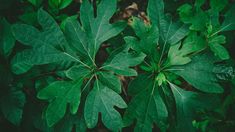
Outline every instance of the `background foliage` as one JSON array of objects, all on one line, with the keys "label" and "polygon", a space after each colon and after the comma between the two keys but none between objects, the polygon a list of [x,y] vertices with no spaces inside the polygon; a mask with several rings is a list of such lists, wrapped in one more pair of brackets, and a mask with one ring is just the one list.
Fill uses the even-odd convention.
[{"label": "background foliage", "polygon": [[65,132],[78,131],[180,131],[235,131],[235,89],[234,68],[235,4],[233,0],[120,0],[0,0],[0,131],[22,131],[27,132],[38,131],[47,132],[60,131]]}]

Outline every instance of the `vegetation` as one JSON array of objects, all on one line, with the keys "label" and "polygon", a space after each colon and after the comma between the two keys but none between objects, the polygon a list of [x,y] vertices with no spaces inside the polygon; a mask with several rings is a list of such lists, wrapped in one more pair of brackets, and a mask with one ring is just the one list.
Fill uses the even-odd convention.
[{"label": "vegetation", "polygon": [[0,121],[0,131],[17,131],[32,132],[36,131],[49,132],[118,131],[140,131],[144,132],[153,131],[163,131],[189,132],[200,131],[204,132],[225,131],[235,131],[235,89],[234,53],[233,55],[235,28],[235,2],[227,0],[195,0],[191,1],[165,0],[150,0],[146,1],[136,0],[54,0],[0,0]]}]

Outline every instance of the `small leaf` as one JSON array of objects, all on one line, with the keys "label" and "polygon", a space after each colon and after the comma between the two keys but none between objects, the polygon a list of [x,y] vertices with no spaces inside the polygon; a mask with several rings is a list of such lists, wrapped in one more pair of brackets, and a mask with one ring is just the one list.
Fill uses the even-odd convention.
[{"label": "small leaf", "polygon": [[[131,38],[129,38],[129,42],[127,38],[126,37],[126,42],[127,44],[136,45],[142,52],[146,53],[150,53],[154,52],[157,41],[158,43],[159,36],[159,32],[157,27],[156,26],[152,26],[144,23],[141,19],[134,17],[132,19],[132,22],[130,23],[136,34],[139,39],[140,40],[132,40],[130,41]],[[135,42],[130,42],[133,41]],[[130,44],[133,43],[135,44]]]},{"label": "small leaf", "polygon": [[216,44],[212,45],[210,45],[210,48],[215,54],[216,55],[221,59],[224,60],[226,60],[230,58],[229,53],[226,48],[225,49],[222,45]]},{"label": "small leaf", "polygon": [[170,66],[173,65],[183,65],[188,63],[192,60],[188,57],[187,56],[188,52],[185,52],[185,50],[183,50],[183,47],[181,51],[180,46],[181,45],[179,42],[179,44],[171,46],[168,53],[168,59],[167,66],[170,65]]},{"label": "small leaf", "polygon": [[99,113],[101,113],[102,121],[107,128],[113,131],[116,131],[121,130],[121,129],[123,125],[121,116],[114,108],[114,106],[116,106],[120,108],[126,108],[127,106],[123,99],[119,95],[109,88],[108,88],[102,84],[97,80],[96,79],[93,90],[91,91],[87,97],[85,104],[84,115],[86,123],[89,129],[95,127],[98,121],[98,117]]},{"label": "small leaf", "polygon": [[181,6],[176,10],[179,12],[180,20],[185,23],[190,23],[191,20],[193,15],[192,8],[192,6],[188,4],[185,4]]},{"label": "small leaf", "polygon": [[221,35],[217,36],[216,36],[209,39],[209,44],[210,48],[215,54],[216,55],[220,58],[220,59],[225,60],[230,58],[228,51],[227,52],[226,48],[225,48],[220,44],[224,44],[226,42],[225,40],[225,36]]},{"label": "small leaf", "polygon": [[49,0],[48,2],[50,6],[50,7],[55,8],[61,9],[66,8],[70,3],[71,5],[72,0]]}]

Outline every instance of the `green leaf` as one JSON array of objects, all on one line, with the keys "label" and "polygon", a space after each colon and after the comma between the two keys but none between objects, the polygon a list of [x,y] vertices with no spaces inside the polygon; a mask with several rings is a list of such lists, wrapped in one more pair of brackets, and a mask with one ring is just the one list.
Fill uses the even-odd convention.
[{"label": "green leaf", "polygon": [[160,34],[161,37],[164,42],[164,43],[175,44],[178,42],[188,34],[188,27],[185,25],[181,23],[177,22],[178,23],[173,23],[171,19],[171,18],[166,17],[164,13],[164,4],[162,0],[150,0],[148,3],[148,9],[147,7],[148,16],[149,16],[152,23],[154,25],[158,27]]},{"label": "green leaf", "polygon": [[28,0],[28,2],[29,2],[33,5],[37,7],[39,7],[43,1],[41,0]]},{"label": "green leaf", "polygon": [[190,30],[201,31],[205,29],[206,27],[207,22],[208,24],[209,19],[208,14],[204,12],[201,10],[199,10],[193,17],[191,20],[191,22],[189,22],[193,25],[190,26]]},{"label": "green leaf", "polygon": [[[97,6],[97,15],[98,16],[94,17],[94,13],[92,5],[87,1],[89,0],[84,0],[81,6],[80,13],[80,19],[82,24],[82,28],[85,32],[87,37],[88,43],[87,45],[89,53],[93,59],[94,60],[96,54],[101,44],[105,41],[115,36],[121,32],[126,26],[126,22],[119,22],[112,24],[109,23],[109,18],[110,20],[116,10],[116,0],[102,0]],[[79,30],[81,29],[76,29]]]},{"label": "green leaf", "polygon": [[74,114],[76,114],[80,103],[81,91],[81,87],[83,79],[78,80],[80,81],[75,82],[63,81],[59,81],[52,83],[47,87],[43,89],[40,91],[39,92],[37,96],[38,98],[43,100],[47,100],[50,102],[46,110],[46,119],[48,126],[52,126],[56,123],[61,119],[63,118],[66,112],[67,106],[67,104],[69,104],[71,113]]},{"label": "green leaf", "polygon": [[67,114],[55,127],[54,131],[61,132],[70,132],[74,130],[77,132],[85,132],[87,128],[86,126],[84,117],[80,114],[79,115],[75,115]]},{"label": "green leaf", "polygon": [[192,6],[188,4],[185,4],[181,6],[176,10],[179,12],[180,20],[185,23],[190,23],[191,20],[193,15],[192,8]]},{"label": "green leaf", "polygon": [[203,37],[199,36],[198,36],[196,32],[191,32],[183,42],[182,46],[180,43],[176,45],[171,46],[168,52],[168,63],[167,61],[166,66],[179,65],[183,65],[189,63],[191,60],[189,56],[188,55],[195,52],[200,51],[206,48],[207,43],[205,39]]},{"label": "green leaf", "polygon": [[15,38],[23,44],[32,47],[32,49],[28,49],[18,53],[13,59],[12,62],[12,68],[13,72],[17,74],[21,74],[26,72],[32,67],[35,65],[39,65],[48,64],[56,62],[67,61],[74,61],[82,64],[87,67],[90,67],[88,66],[82,62],[72,54],[70,48],[68,48],[68,44],[60,28],[52,17],[47,13],[41,9],[38,12],[38,20],[43,29],[42,33],[37,29],[31,26],[23,24],[15,24],[12,28]]},{"label": "green leaf", "polygon": [[0,53],[5,56],[6,56],[6,57],[10,55],[13,48],[15,44],[15,40],[11,32],[11,26],[7,21],[6,19],[0,19],[0,29],[1,27],[0,34]]},{"label": "green leaf", "polygon": [[213,45],[210,45],[210,48],[215,54],[216,55],[221,59],[224,60],[226,60],[230,58],[229,53],[226,48],[221,45],[217,44]]},{"label": "green leaf", "polygon": [[100,72],[99,75],[99,79],[101,82],[101,83],[110,88],[114,91],[120,94],[121,92],[121,83],[120,79],[116,76],[109,72]]},{"label": "green leaf", "polygon": [[25,95],[22,91],[16,90],[11,90],[10,92],[6,94],[2,97],[0,99],[0,107],[3,114],[5,118],[15,125],[18,126],[20,125],[22,118],[23,112],[23,108],[26,101]]},{"label": "green leaf", "polygon": [[[127,109],[124,115],[124,122],[126,126],[131,125],[131,124],[136,118],[137,122],[135,126],[135,131],[147,132],[151,132],[152,130],[152,125],[156,123],[159,128],[163,131],[167,130],[166,129],[166,122],[168,114],[168,112],[162,98],[161,97],[159,92],[159,88],[156,83],[158,83],[148,75],[139,75],[136,79],[131,82],[128,89],[130,88],[132,90],[127,90],[133,93],[134,93],[133,98],[129,104]],[[141,80],[143,84],[147,84],[148,85],[143,85],[139,82],[140,78],[146,78],[143,80]]]},{"label": "green leaf", "polygon": [[230,8],[225,14],[224,20],[220,29],[220,31],[228,31],[235,30],[235,16],[234,11],[235,13],[235,4],[232,4]]},{"label": "green leaf", "polygon": [[210,4],[211,8],[215,11],[222,11],[228,3],[228,0],[210,0]]},{"label": "green leaf", "polygon": [[145,55],[142,53],[129,52],[129,48],[128,47],[124,47],[124,49],[122,48],[116,50],[112,53],[111,54],[107,61],[105,62],[101,68],[101,69],[110,70],[116,73],[116,74],[128,76],[136,76],[137,74],[137,72],[133,69],[129,68],[137,65],[141,63],[144,59],[146,55]]},{"label": "green leaf", "polygon": [[220,35],[218,36],[217,36],[210,38],[208,44],[209,42],[209,46],[210,48],[215,54],[216,55],[221,59],[224,60],[226,60],[230,58],[228,51],[227,52],[226,48],[225,48],[220,44],[224,44],[226,42],[225,40],[225,36],[221,35]]},{"label": "green leaf", "polygon": [[94,85],[94,87],[87,97],[85,104],[84,115],[86,123],[89,129],[95,127],[98,121],[98,117],[99,113],[101,113],[102,121],[107,128],[113,131],[116,131],[121,130],[121,129],[123,125],[121,116],[114,108],[114,106],[116,106],[120,108],[126,108],[127,106],[123,99],[116,93],[114,91],[100,83],[97,79]]},{"label": "green leaf", "polygon": [[188,57],[186,56],[190,53],[186,51],[188,50],[184,50],[184,48],[183,46],[181,50],[180,48],[181,44],[179,42],[179,44],[171,46],[168,53],[168,59],[167,66],[170,65],[170,66],[175,65],[183,65],[189,63],[191,61],[190,57]]},{"label": "green leaf", "polygon": [[[131,38],[130,37],[125,39],[127,44],[134,45],[135,45],[139,48],[137,49],[141,49],[141,51],[148,54],[154,52],[155,50],[156,43],[158,42],[159,36],[159,32],[157,27],[156,26],[152,26],[148,24],[145,24],[141,19],[134,17],[133,16],[132,21],[130,24],[131,26],[134,30],[136,34],[139,39],[140,40],[131,40]],[[132,44],[133,43],[135,44]]]},{"label": "green leaf", "polygon": [[81,79],[79,78],[84,78],[91,74],[90,68],[89,70],[87,67],[86,67],[82,65],[77,65],[72,67],[66,71],[66,76],[71,79],[75,81],[76,80]]},{"label": "green leaf", "polygon": [[193,128],[192,123],[192,121],[197,117],[195,116],[197,111],[203,109],[213,109],[217,100],[218,99],[214,96],[206,94],[201,94],[189,91],[186,91],[171,83],[169,83],[170,86],[174,96],[176,103],[176,127],[176,131],[195,131],[195,128]]},{"label": "green leaf", "polygon": [[198,8],[200,8],[204,3],[205,5],[206,0],[195,0],[195,4],[194,5]]},{"label": "green leaf", "polygon": [[165,17],[164,12],[164,4],[163,0],[149,0],[148,2],[147,13],[153,25],[154,25],[161,28],[162,23],[165,22],[164,17]]},{"label": "green leaf", "polygon": [[52,8],[56,8],[61,9],[65,8],[71,4],[73,0],[49,0],[48,2],[50,7]]},{"label": "green leaf", "polygon": [[223,89],[218,82],[218,81],[214,73],[213,74],[214,64],[217,60],[214,56],[208,53],[204,53],[193,57],[191,62],[185,65],[181,66],[177,66],[172,68],[173,69],[172,72],[177,74],[182,77],[190,84],[195,87],[195,88],[204,92],[211,93],[221,93],[224,91]]}]

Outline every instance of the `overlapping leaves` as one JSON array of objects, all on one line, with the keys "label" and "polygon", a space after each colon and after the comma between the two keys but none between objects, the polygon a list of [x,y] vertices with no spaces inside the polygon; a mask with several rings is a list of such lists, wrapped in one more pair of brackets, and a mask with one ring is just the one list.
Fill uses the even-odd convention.
[{"label": "overlapping leaves", "polygon": [[[32,26],[21,24],[17,24],[13,26],[13,34],[18,41],[27,46],[31,47],[17,54],[12,61],[12,70],[17,74],[25,73],[34,66],[39,65],[56,63],[67,61],[68,63],[73,62],[74,65],[70,68],[65,70],[65,74],[70,80],[64,77],[64,81],[55,81],[38,93],[38,98],[49,101],[49,104],[45,111],[46,122],[51,127],[64,117],[68,106],[71,114],[76,114],[79,108],[81,96],[86,96],[86,94],[81,93],[86,89],[91,89],[91,91],[88,95],[86,101],[82,102],[83,106],[85,102],[84,116],[87,127],[92,128],[96,126],[99,112],[101,112],[104,125],[111,130],[119,130],[123,127],[121,116],[113,107],[126,108],[126,104],[118,93],[121,93],[121,84],[119,79],[114,73],[121,75],[132,76],[136,76],[137,72],[130,68],[142,62],[145,56],[143,53],[130,52],[130,46],[125,46],[113,52],[105,63],[100,67],[97,66],[95,60],[96,55],[102,43],[120,33],[126,26],[125,22],[118,22],[113,24],[109,24],[109,20],[115,12],[116,8],[116,0],[102,0],[97,7],[97,13],[95,16],[93,6],[88,0],[84,0],[81,6],[80,18],[81,24],[76,19],[68,18],[65,25],[65,31],[61,31],[61,30],[53,18],[41,8],[38,12],[38,21],[42,28],[42,31]],[[84,111],[82,107],[80,111]]]},{"label": "overlapping leaves", "polygon": [[[170,128],[179,131],[183,131],[184,124],[187,122],[187,126],[188,130],[194,130],[192,123],[196,109],[202,109],[207,108],[204,103],[200,103],[199,99],[207,96],[194,92],[186,91],[168,81],[170,73],[174,73],[182,77],[188,83],[198,90],[209,93],[222,93],[223,89],[220,85],[213,70],[215,67],[215,63],[219,61],[214,55],[207,51],[204,53],[199,53],[206,50],[207,40],[199,34],[189,31],[187,26],[179,22],[173,22],[168,15],[164,15],[164,4],[162,0],[149,0],[148,9],[148,15],[150,20],[150,24],[143,21],[137,18],[133,18],[130,25],[134,30],[137,37],[125,37],[126,42],[138,52],[143,52],[147,55],[141,67],[148,74],[144,75],[140,75],[129,84],[128,91],[133,97],[128,107],[124,117],[125,124],[130,125],[136,119],[135,131],[151,131],[155,123],[163,131],[168,130],[168,125],[165,121],[168,119],[173,121],[169,121],[170,125],[175,124]],[[209,40],[209,44],[224,43],[220,38],[211,38],[214,40]],[[188,17],[188,10],[192,9],[189,7],[181,7],[187,11],[180,14]],[[174,124],[174,117],[168,117],[168,115],[174,115],[174,111],[177,117]],[[198,25],[191,26],[190,29],[195,28],[202,25],[195,23]],[[227,58],[227,55],[220,55],[220,58]],[[170,85],[170,92],[166,93],[164,89],[169,89]],[[186,21],[186,18],[181,18]]]}]

